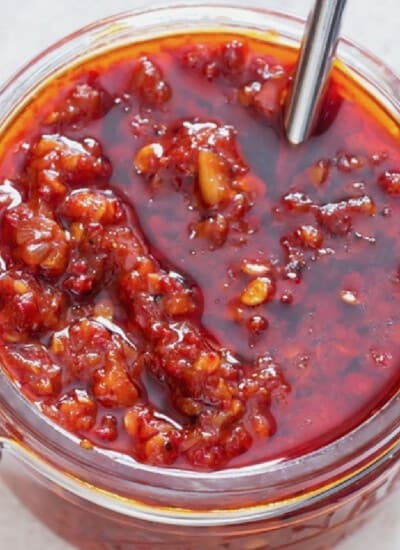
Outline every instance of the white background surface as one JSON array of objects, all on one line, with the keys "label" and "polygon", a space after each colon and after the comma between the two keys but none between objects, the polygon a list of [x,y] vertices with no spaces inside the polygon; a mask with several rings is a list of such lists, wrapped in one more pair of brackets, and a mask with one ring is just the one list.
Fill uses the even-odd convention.
[{"label": "white background surface", "polygon": [[[139,4],[134,0],[0,0],[0,81],[3,81],[25,62],[56,40],[95,19],[120,11],[131,9]],[[400,0],[349,0],[345,24],[345,33],[377,54],[400,73]],[[0,482],[0,550],[71,550],[70,546],[56,538],[31,517]],[[343,544],[338,550],[400,550],[400,494],[383,515]],[[311,4],[311,0],[260,0],[258,4],[305,15]]]}]

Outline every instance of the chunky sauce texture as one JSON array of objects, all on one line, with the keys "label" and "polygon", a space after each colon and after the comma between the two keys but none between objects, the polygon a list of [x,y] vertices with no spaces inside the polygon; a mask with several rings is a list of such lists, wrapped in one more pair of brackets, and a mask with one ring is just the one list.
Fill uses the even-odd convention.
[{"label": "chunky sauce texture", "polygon": [[364,421],[398,389],[400,377],[400,160],[398,128],[378,105],[336,67],[315,136],[301,148],[289,148],[282,136],[282,110],[292,73],[296,53],[252,38],[205,34],[167,38],[114,51],[70,69],[47,84],[13,121],[2,137],[0,160],[0,328],[0,360],[25,396],[52,420],[79,437],[89,450],[94,445],[124,453],[148,464],[206,470],[298,456],[329,443]]}]

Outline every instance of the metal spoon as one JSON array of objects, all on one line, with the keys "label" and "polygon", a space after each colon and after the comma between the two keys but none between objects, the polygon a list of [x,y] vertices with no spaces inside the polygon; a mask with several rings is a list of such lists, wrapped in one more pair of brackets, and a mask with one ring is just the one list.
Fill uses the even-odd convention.
[{"label": "metal spoon", "polygon": [[343,13],[347,0],[316,0],[308,19],[300,52],[300,56],[296,71],[294,82],[289,98],[285,114],[285,128],[288,141],[296,146],[303,143],[310,135],[318,118],[323,97],[331,70],[336,49]]}]

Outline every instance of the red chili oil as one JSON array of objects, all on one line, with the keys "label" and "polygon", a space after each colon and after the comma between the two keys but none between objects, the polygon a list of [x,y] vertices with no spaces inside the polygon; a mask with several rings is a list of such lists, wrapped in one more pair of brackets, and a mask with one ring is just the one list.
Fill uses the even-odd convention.
[{"label": "red chili oil", "polygon": [[335,68],[316,133],[305,145],[294,149],[285,142],[282,129],[282,114],[297,52],[250,37],[203,34],[164,38],[119,49],[85,61],[48,81],[4,130],[0,150],[1,263],[0,282],[0,358],[5,369],[28,399],[53,421],[80,438],[85,447],[97,446],[124,453],[139,461],[155,465],[206,470],[299,456],[325,445],[353,429],[380,408],[399,387],[400,373],[400,162],[398,125],[339,65]]}]

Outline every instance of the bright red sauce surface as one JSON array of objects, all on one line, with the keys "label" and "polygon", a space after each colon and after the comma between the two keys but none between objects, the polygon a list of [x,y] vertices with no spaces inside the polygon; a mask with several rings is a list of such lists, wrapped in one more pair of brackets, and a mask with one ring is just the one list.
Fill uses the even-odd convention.
[{"label": "bright red sauce surface", "polygon": [[316,136],[299,149],[289,147],[282,137],[281,116],[295,53],[251,39],[203,35],[166,39],[125,49],[86,62],[49,83],[14,121],[3,137],[0,166],[1,239],[0,308],[0,354],[3,365],[29,399],[57,423],[89,443],[125,453],[144,463],[209,470],[301,455],[336,439],[366,419],[398,389],[400,374],[400,156],[398,142],[382,123],[390,119],[375,104],[373,116],[365,107],[360,90],[336,70]]}]

